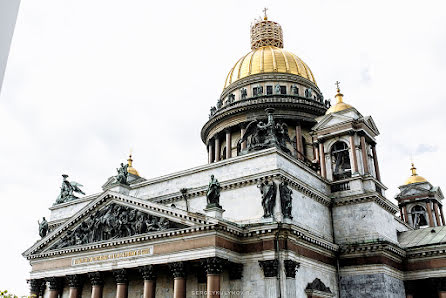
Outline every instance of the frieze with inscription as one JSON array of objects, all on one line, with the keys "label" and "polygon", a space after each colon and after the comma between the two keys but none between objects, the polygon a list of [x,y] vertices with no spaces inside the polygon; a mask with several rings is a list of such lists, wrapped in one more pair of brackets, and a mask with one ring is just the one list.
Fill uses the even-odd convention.
[{"label": "frieze with inscription", "polygon": [[160,217],[149,214],[136,209],[118,204],[112,203],[90,215],[79,225],[75,229],[69,230],[50,249],[58,249],[72,246],[92,243],[107,240],[121,238],[150,232],[163,231],[178,228],[183,228],[187,226],[170,221],[164,217]]}]

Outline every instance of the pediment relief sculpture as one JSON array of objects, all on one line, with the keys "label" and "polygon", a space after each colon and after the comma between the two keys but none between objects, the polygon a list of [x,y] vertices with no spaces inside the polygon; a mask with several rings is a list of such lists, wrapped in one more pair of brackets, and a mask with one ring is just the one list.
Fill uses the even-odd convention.
[{"label": "pediment relief sculpture", "polygon": [[129,207],[114,203],[112,203],[99,210],[89,215],[76,227],[67,231],[59,240],[50,247],[50,250],[58,249],[72,246],[92,243],[107,240],[132,236],[152,232],[163,231],[167,230],[184,228],[187,226],[168,220],[167,218],[157,216]]}]

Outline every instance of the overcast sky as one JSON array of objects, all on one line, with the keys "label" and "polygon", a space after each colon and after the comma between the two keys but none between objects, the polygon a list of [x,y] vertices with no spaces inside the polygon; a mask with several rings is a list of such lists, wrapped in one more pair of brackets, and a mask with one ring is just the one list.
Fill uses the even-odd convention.
[{"label": "overcast sky", "polygon": [[377,148],[383,182],[388,188],[387,197],[392,199],[409,174],[411,154],[420,173],[433,184],[446,188],[444,176],[446,138],[445,134],[446,24],[444,1],[228,1],[155,1],[147,1],[81,0],[75,1],[41,0],[37,1],[22,1],[0,99],[0,123],[2,140],[0,144],[0,209],[2,213],[0,232],[2,239],[0,258],[0,288],[22,294],[29,292],[25,282],[31,267],[20,254],[39,239],[37,220],[50,214],[48,210],[58,195],[63,173],[69,174],[71,179],[83,184],[87,194],[99,192],[103,184],[121,162],[125,161],[131,147],[134,153],[134,166],[143,177],[150,178],[207,163],[207,153],[198,133],[208,117],[210,106],[215,104],[222,90],[227,73],[240,57],[250,51],[249,26],[265,6],[269,7],[269,17],[283,26],[285,48],[293,52],[309,65],[325,98],[334,98],[336,80],[340,80],[345,102],[353,105],[364,115],[372,115],[380,131]]}]

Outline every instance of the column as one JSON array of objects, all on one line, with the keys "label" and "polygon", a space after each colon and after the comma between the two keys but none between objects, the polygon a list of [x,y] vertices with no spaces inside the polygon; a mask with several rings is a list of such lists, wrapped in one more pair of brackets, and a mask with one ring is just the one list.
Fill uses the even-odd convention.
[{"label": "column", "polygon": [[296,297],[296,285],[295,278],[296,272],[300,265],[300,264],[292,260],[284,260],[284,266],[286,278],[286,284],[285,282],[286,290],[285,288],[286,297]]},{"label": "column", "polygon": [[231,132],[229,128],[225,130],[226,134],[226,159],[231,158],[232,154],[232,141]]},{"label": "column", "polygon": [[[246,127],[243,123],[241,126],[241,132],[240,130],[241,136],[240,138],[242,139],[246,132]],[[246,149],[247,145],[245,140],[244,142],[242,142],[241,146],[241,150]]]},{"label": "column", "polygon": [[405,220],[404,221],[409,224],[409,220],[407,210],[407,206],[404,206],[403,208],[403,212]]},{"label": "column", "polygon": [[376,150],[376,144],[373,144],[372,146],[372,150],[374,165],[377,181],[381,181],[380,173],[379,168],[377,155]]},{"label": "column", "polygon": [[435,217],[436,219],[436,224],[437,222],[436,226],[440,226],[442,225],[440,219],[438,208],[437,202],[433,202],[434,210]]},{"label": "column", "polygon": [[442,221],[442,225],[446,225],[445,220],[443,213],[443,210],[441,205],[439,208],[440,209],[440,213]]},{"label": "column", "polygon": [[225,260],[217,257],[212,257],[201,261],[207,275],[207,298],[220,298],[220,284],[221,274],[223,270],[223,265],[225,264]]},{"label": "column", "polygon": [[430,202],[426,202],[426,208],[428,213],[429,225],[431,227],[435,226],[434,225],[433,219],[432,212],[430,204]]},{"label": "column", "polygon": [[265,292],[264,297],[267,298],[275,298],[279,296],[277,283],[280,282],[277,278],[278,274],[278,261],[279,260],[275,259],[273,260],[259,261],[259,264],[263,271],[265,280]]},{"label": "column", "polygon": [[82,277],[81,275],[67,275],[66,278],[68,282],[69,288],[69,298],[78,298],[81,296],[82,282],[83,282]]},{"label": "column", "polygon": [[351,133],[350,136],[350,144],[352,156],[352,175],[353,173],[357,173],[359,172],[358,168],[358,164],[356,150],[355,138],[355,134],[353,133]]},{"label": "column", "polygon": [[41,287],[44,282],[44,280],[42,279],[31,279],[27,281],[29,283],[30,287],[30,296],[33,297],[39,297],[39,292],[40,294]]},{"label": "column", "polygon": [[230,263],[228,267],[229,273],[229,287],[231,292],[230,293],[230,298],[235,297],[242,297],[242,285],[241,280],[243,273],[243,264],[235,263]]},{"label": "column", "polygon": [[116,284],[116,298],[127,298],[128,296],[128,280],[127,273],[126,269],[116,269],[118,270],[113,270],[113,274]]},{"label": "column", "polygon": [[437,287],[438,293],[438,297],[441,298],[446,298],[446,278],[443,277],[442,276],[438,282],[438,289]]},{"label": "column", "polygon": [[301,127],[299,123],[296,126],[296,132],[295,130],[296,138],[296,142],[297,158],[301,160],[304,160],[303,151],[302,136]]},{"label": "column", "polygon": [[369,170],[367,158],[367,149],[366,147],[365,136],[363,135],[360,136],[360,141],[362,153],[363,166],[364,170],[364,174],[368,174],[369,172]]},{"label": "column", "polygon": [[314,160],[317,162],[319,162],[318,149],[318,145],[315,141],[313,144],[313,152]]},{"label": "column", "polygon": [[399,207],[400,213],[400,219],[404,221],[404,219],[402,207]]},{"label": "column", "polygon": [[155,269],[153,265],[147,265],[142,267],[141,268],[140,266],[139,271],[142,275],[144,280],[144,287],[143,298],[155,298],[156,282],[156,278]]},{"label": "column", "polygon": [[47,280],[45,281],[49,282],[49,298],[58,298],[59,294],[59,291],[62,292],[61,289],[62,284],[60,278],[56,277],[50,277],[45,279]]},{"label": "column", "polygon": [[185,270],[185,266],[184,262],[177,262],[169,264],[169,267],[171,271],[174,278],[174,293],[173,297],[176,298],[185,298],[186,296],[186,281],[185,279],[186,275]]},{"label": "column", "polygon": [[212,139],[210,139],[208,145],[208,162],[209,164],[213,162],[214,160],[214,154],[215,156],[214,149],[214,143],[213,145],[214,140]]},{"label": "column", "polygon": [[215,143],[214,147],[215,159],[214,158],[215,162],[221,161],[220,160],[220,150],[221,152],[220,144],[220,140],[217,134],[216,136],[215,134],[214,139],[215,137],[214,141]]},{"label": "column", "polygon": [[319,144],[319,156],[321,171],[321,176],[325,178],[326,178],[326,163],[325,159],[324,146],[322,140]]},{"label": "column", "polygon": [[102,298],[103,286],[104,282],[103,280],[103,276],[101,272],[90,272],[92,273],[88,273],[92,287],[92,291],[91,298]]}]

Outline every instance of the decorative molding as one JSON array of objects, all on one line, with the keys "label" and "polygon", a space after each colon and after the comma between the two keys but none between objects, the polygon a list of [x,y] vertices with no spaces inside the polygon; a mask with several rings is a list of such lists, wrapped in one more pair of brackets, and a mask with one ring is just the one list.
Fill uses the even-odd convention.
[{"label": "decorative molding", "polygon": [[300,263],[297,262],[292,260],[284,260],[284,265],[285,273],[287,278],[295,278],[295,275],[297,271],[300,266]]},{"label": "decorative molding", "polygon": [[144,280],[156,280],[156,274],[154,265],[145,265],[147,266],[139,267],[138,269],[142,276]]},{"label": "decorative molding", "polygon": [[76,275],[67,275],[66,278],[68,282],[69,287],[76,288],[81,288],[84,280],[82,275],[74,274]]},{"label": "decorative molding", "polygon": [[123,268],[121,269],[117,269],[112,271],[115,281],[118,284],[127,284],[128,282],[128,277],[127,270]]},{"label": "decorative molding", "polygon": [[94,286],[100,286],[104,285],[104,281],[102,272],[96,271],[98,272],[92,272],[88,273],[88,276],[90,280],[91,285]]},{"label": "decorative molding", "polygon": [[275,259],[271,260],[259,261],[259,264],[263,271],[264,275],[265,278],[272,277],[277,277],[278,273],[278,267],[279,263],[278,259]]},{"label": "decorative molding", "polygon": [[217,257],[211,257],[205,259],[201,261],[201,265],[205,268],[204,269],[207,274],[218,274],[222,273],[224,265],[227,263],[227,260]]},{"label": "decorative molding", "polygon": [[186,275],[185,264],[184,262],[175,262],[173,263],[169,263],[168,265],[171,272],[174,278],[185,278]]}]

